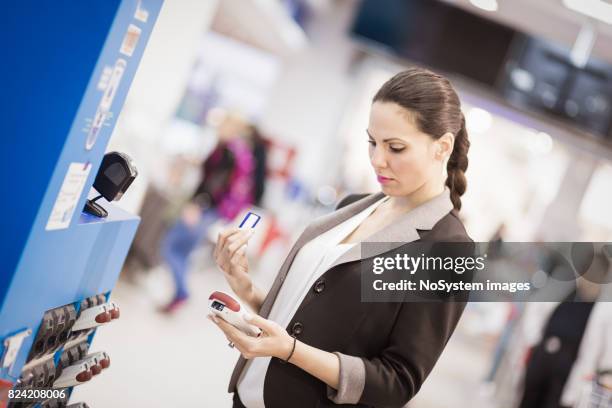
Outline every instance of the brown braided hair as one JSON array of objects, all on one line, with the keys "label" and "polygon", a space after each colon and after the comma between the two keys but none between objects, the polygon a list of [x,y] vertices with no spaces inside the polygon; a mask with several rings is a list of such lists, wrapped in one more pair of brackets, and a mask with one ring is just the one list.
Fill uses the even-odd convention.
[{"label": "brown braided hair", "polygon": [[418,129],[436,139],[448,132],[454,134],[454,147],[447,164],[447,176],[446,184],[449,188],[452,202],[456,211],[461,209],[461,196],[466,191],[467,183],[465,175],[468,165],[468,159],[467,155],[470,145],[459,98],[456,92],[448,80],[442,76],[426,69],[414,67],[397,74],[385,83],[374,96],[373,102],[392,102],[409,111],[414,116]]}]

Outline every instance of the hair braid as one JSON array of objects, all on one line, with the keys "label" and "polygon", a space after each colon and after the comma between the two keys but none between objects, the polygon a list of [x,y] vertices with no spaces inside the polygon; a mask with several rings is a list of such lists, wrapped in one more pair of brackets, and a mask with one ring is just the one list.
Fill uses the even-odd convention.
[{"label": "hair braid", "polygon": [[448,177],[446,183],[450,190],[451,196],[451,200],[456,210],[461,210],[461,196],[466,192],[467,182],[465,175],[468,165],[468,158],[467,154],[470,146],[469,140],[465,124],[465,117],[461,113],[461,126],[455,137],[453,150],[451,155],[447,164],[447,171]]}]

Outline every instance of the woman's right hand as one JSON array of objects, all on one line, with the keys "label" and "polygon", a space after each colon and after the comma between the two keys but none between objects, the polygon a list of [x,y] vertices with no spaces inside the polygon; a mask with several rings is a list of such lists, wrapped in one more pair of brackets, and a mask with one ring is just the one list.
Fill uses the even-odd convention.
[{"label": "woman's right hand", "polygon": [[254,290],[253,284],[249,272],[248,260],[246,254],[246,246],[253,233],[253,229],[243,230],[236,228],[230,228],[220,233],[217,242],[214,252],[214,258],[216,263],[224,273],[225,277],[233,291],[243,300],[249,303],[251,302]]}]

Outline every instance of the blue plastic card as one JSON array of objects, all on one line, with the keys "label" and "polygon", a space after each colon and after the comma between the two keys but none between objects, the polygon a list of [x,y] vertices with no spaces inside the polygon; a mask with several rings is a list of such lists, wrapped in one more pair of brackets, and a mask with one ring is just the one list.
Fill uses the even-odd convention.
[{"label": "blue plastic card", "polygon": [[251,226],[251,228],[255,228],[256,224],[257,225],[261,218],[260,216],[252,212],[248,212],[242,221],[239,226],[239,228],[243,228],[243,227],[247,222],[250,217],[257,218]]}]

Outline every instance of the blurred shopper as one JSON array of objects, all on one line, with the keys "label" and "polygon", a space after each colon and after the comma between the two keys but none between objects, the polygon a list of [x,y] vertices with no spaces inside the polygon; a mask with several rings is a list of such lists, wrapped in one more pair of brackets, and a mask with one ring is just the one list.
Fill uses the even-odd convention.
[{"label": "blurred shopper", "polygon": [[[242,353],[230,381],[229,391],[234,393],[234,407],[302,407],[348,405],[398,407],[405,405],[418,391],[435,364],[452,334],[465,307],[465,301],[408,303],[394,302],[361,303],[361,268],[370,266],[367,258],[361,259],[358,243],[372,239],[377,242],[472,242],[458,216],[466,183],[467,154],[469,143],[459,98],[448,80],[428,70],[413,68],[394,76],[377,92],[372,104],[367,135],[361,143],[368,141],[370,161],[381,185],[382,192],[347,196],[338,206],[338,211],[313,221],[301,235],[278,274],[271,290],[266,294],[252,283],[245,251],[251,233],[234,229],[223,231],[215,249],[215,258],[236,295],[261,315],[251,315],[249,321],[264,331],[258,338],[249,337],[221,319],[210,316],[230,341],[230,347],[236,347]],[[387,257],[406,252],[407,244],[391,249],[379,249]]]},{"label": "blurred shopper", "polygon": [[[605,399],[608,403],[608,407],[612,407],[612,302],[612,289],[610,284],[604,285],[599,284],[612,281],[612,246],[608,245],[602,251],[600,256],[596,256],[591,266],[598,264],[599,267],[591,267],[582,280],[580,286],[593,293],[595,292],[595,288],[601,292],[590,316],[578,355],[563,391],[562,402],[564,406],[580,408],[585,396],[580,397],[587,381],[600,390],[591,390],[602,394],[597,396],[601,402]],[[600,276],[596,275],[597,270],[603,272]],[[597,408],[603,405],[592,404]],[[599,384],[592,384],[596,380]]]},{"label": "blurred shopper", "polygon": [[489,242],[487,249],[487,254],[489,259],[501,257],[503,254],[503,245],[507,232],[507,228],[504,222],[500,224],[500,225],[493,235],[490,237]]},{"label": "blurred shopper", "polygon": [[530,350],[525,375],[523,396],[519,408],[557,408],[562,407],[561,398],[565,384],[575,361],[585,328],[593,307],[594,303],[580,300],[577,304],[567,301],[559,303],[552,312],[542,331],[540,341]]},{"label": "blurred shopper", "polygon": [[[540,303],[528,304],[526,311],[532,321],[539,320],[543,322],[536,331],[528,335],[533,336],[528,343],[535,345],[530,349],[524,379],[524,389],[520,408],[554,408],[575,406],[581,387],[586,376],[593,375],[600,369],[607,369],[612,353],[610,346],[611,335],[610,324],[610,307],[605,303],[594,303],[600,295],[600,285],[596,282],[602,282],[601,275],[593,280],[588,279],[592,275],[586,274],[576,280],[576,291],[571,293],[562,303]],[[602,258],[596,257],[594,263]]]},{"label": "blurred shopper", "polygon": [[176,288],[175,295],[169,304],[164,307],[164,312],[172,312],[188,299],[188,293],[186,280],[189,267],[189,256],[205,235],[208,228],[219,219],[230,221],[243,209],[252,205],[254,201],[254,190],[255,160],[249,140],[251,130],[246,122],[238,115],[228,114],[218,127],[218,144],[202,165],[202,178],[192,197],[182,210],[182,215],[168,231],[162,242],[161,254],[171,271]]},{"label": "blurred shopper", "polygon": [[265,190],[267,162],[267,145],[266,141],[261,134],[256,126],[251,125],[249,129],[249,138],[255,163],[253,175],[254,183],[254,202],[255,206],[262,207],[262,201]]},{"label": "blurred shopper", "polygon": [[[540,302],[527,304],[525,312],[524,336],[531,347],[525,373],[523,397],[520,408],[539,407],[576,407],[585,380],[612,367],[612,309],[607,302],[612,295],[606,286],[602,286],[601,282],[610,282],[611,256],[602,250],[591,261],[589,270],[576,280],[576,290],[568,295],[564,302]],[[548,262],[554,269],[562,269],[558,260]],[[550,270],[553,275],[556,270]]]},{"label": "blurred shopper", "polygon": [[[563,391],[562,398],[562,405],[569,407],[579,407],[578,400],[587,383],[599,376],[599,380],[609,391],[608,395],[612,395],[612,349],[612,303],[608,302],[612,293],[600,301],[596,303],[591,314],[578,355]],[[608,376],[603,375],[607,372]]]}]

